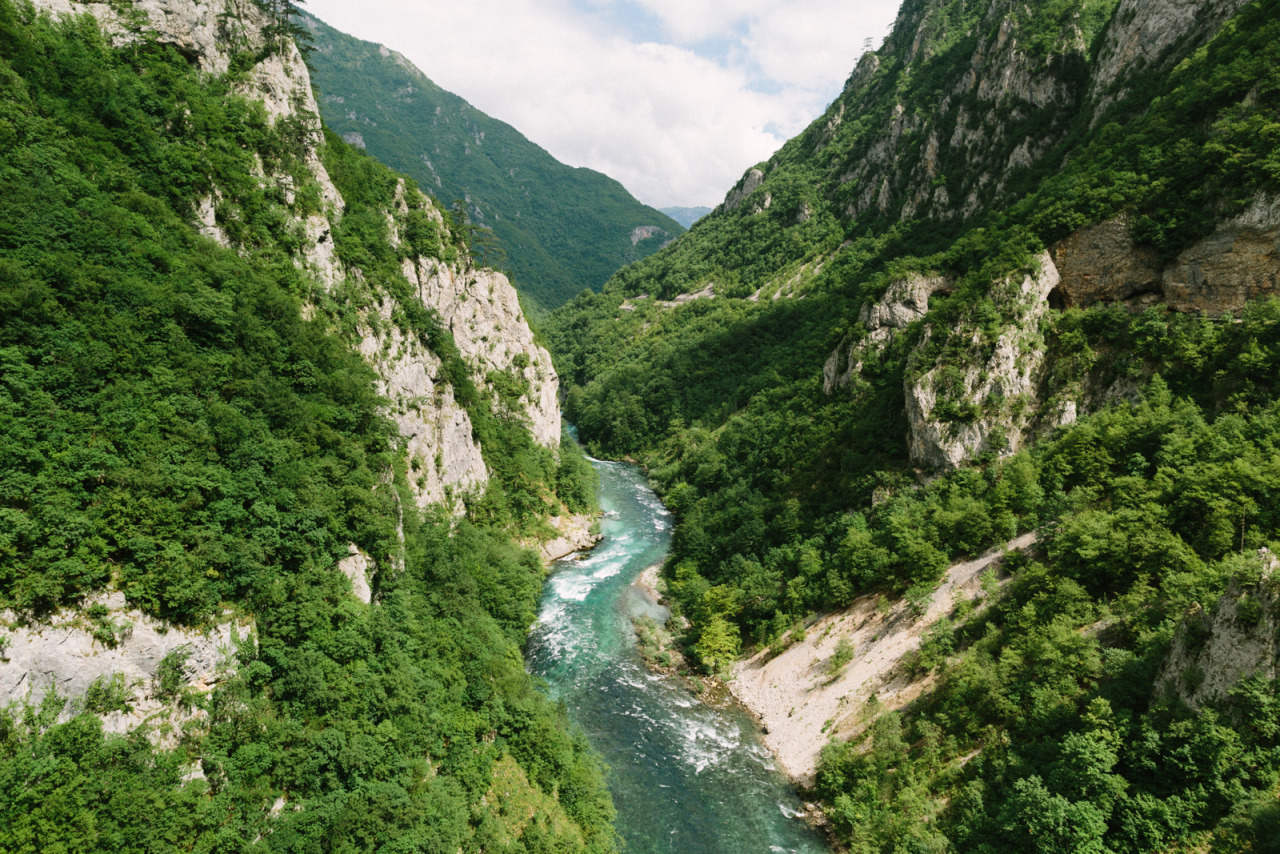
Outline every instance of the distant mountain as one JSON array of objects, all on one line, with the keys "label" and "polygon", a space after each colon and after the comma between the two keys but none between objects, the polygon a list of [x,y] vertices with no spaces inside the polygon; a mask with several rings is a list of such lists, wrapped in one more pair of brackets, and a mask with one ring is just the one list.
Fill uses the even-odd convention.
[{"label": "distant mountain", "polygon": [[662,213],[666,214],[686,228],[690,228],[699,219],[712,212],[713,208],[701,206],[695,207],[669,207],[660,209]]},{"label": "distant mountain", "polygon": [[471,222],[492,229],[506,258],[487,257],[487,263],[507,268],[520,292],[546,310],[556,308],[585,289],[598,290],[618,268],[650,255],[685,230],[677,221],[637,201],[620,183],[594,170],[566,166],[508,124],[492,118],[435,84],[400,54],[342,33],[311,17],[304,21],[314,34],[313,77],[323,118],[336,133],[396,169],[413,177],[422,189],[449,207],[463,199]]}]

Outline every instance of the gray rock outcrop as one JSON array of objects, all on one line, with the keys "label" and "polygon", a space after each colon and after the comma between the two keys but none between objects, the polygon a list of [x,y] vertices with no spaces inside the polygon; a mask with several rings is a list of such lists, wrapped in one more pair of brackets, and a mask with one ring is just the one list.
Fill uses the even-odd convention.
[{"label": "gray rock outcrop", "polygon": [[1246,5],[1248,0],[1121,0],[1098,53],[1092,77],[1090,96],[1095,103],[1095,116],[1099,118],[1105,107],[1122,96],[1124,79],[1138,71],[1157,67],[1174,47],[1183,46],[1183,52],[1199,43],[1207,33],[1212,33],[1224,22]]},{"label": "gray rock outcrop", "polygon": [[561,517],[553,517],[547,521],[558,532],[558,536],[540,545],[539,549],[544,565],[591,548],[601,539],[601,535],[592,533],[592,528],[596,520],[593,516],[582,514]]},{"label": "gray rock outcrop", "polygon": [[345,575],[351,583],[353,592],[357,599],[367,604],[371,603],[372,599],[371,577],[375,568],[375,564],[371,557],[360,549],[354,544],[350,544],[348,556],[338,562],[337,569]]},{"label": "gray rock outcrop", "polygon": [[384,300],[377,308],[374,321],[361,325],[360,353],[378,374],[378,390],[389,402],[389,414],[405,442],[409,465],[409,486],[419,509],[434,504],[446,504],[456,515],[464,511],[464,500],[483,488],[489,477],[480,445],[473,436],[473,426],[468,414],[456,401],[452,387],[443,379],[441,361],[414,335],[408,335],[391,320],[395,307],[392,301]]},{"label": "gray rock outcrop", "polygon": [[529,386],[522,399],[523,414],[537,443],[547,447],[558,447],[561,433],[558,397],[558,378],[548,352],[537,343],[520,306],[517,293],[505,275],[492,270],[446,265],[425,259],[405,262],[405,275],[417,288],[417,294],[425,305],[435,308],[451,333],[460,352],[473,366],[478,385],[486,386],[488,372],[516,372]]},{"label": "gray rock outcrop", "polygon": [[178,652],[182,660],[181,672],[185,689],[205,694],[234,669],[236,644],[249,639],[252,627],[231,620],[204,631],[176,628],[126,606],[123,594],[113,593],[95,601],[107,611],[94,620],[82,613],[62,614],[43,624],[22,624],[10,611],[0,615],[6,640],[0,655],[0,706],[23,703],[37,706],[52,692],[66,701],[60,718],[65,720],[85,705],[85,697],[95,682],[115,679],[120,689],[126,692],[128,710],[114,710],[101,714],[106,732],[124,733],[144,723],[152,724],[153,737],[164,739],[172,735],[175,726],[202,716],[204,712],[182,710],[158,693],[157,673],[164,658]]},{"label": "gray rock outcrop", "polygon": [[[1036,271],[1019,279],[1015,277],[994,284],[990,295],[1006,319],[994,342],[987,341],[984,329],[978,323],[963,321],[951,331],[947,364],[921,364],[933,329],[926,328],[925,337],[909,361],[904,387],[909,428],[908,443],[911,459],[916,465],[941,470],[950,470],[985,452],[1007,455],[1017,452],[1025,443],[1035,410],[1037,379],[1046,354],[1039,324],[1048,309],[1047,296],[1061,281],[1050,255],[1042,253],[1036,263]],[[961,416],[940,405],[945,400],[967,411]]]},{"label": "gray rock outcrop", "polygon": [[732,211],[741,206],[742,202],[759,188],[764,182],[764,172],[757,168],[751,168],[743,177],[734,188],[730,190],[718,211]]},{"label": "gray rock outcrop", "polygon": [[871,354],[882,351],[894,334],[926,316],[932,294],[949,292],[953,286],[953,281],[945,277],[927,276],[915,273],[891,282],[883,296],[875,303],[866,303],[860,308],[859,319],[866,333],[863,337],[845,339],[830,355],[824,365],[824,390],[828,395],[849,384]]},{"label": "gray rock outcrop", "polygon": [[1265,547],[1256,554],[1261,576],[1256,583],[1233,582],[1210,612],[1198,608],[1186,618],[1177,633],[1156,683],[1158,690],[1168,692],[1194,708],[1226,699],[1231,689],[1243,679],[1256,675],[1271,681],[1280,675],[1280,561]]}]

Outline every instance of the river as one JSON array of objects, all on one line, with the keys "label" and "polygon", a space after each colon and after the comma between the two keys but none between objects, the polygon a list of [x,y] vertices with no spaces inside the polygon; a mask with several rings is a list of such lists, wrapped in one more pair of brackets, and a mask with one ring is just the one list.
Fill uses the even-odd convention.
[{"label": "river", "polygon": [[623,463],[593,462],[600,476],[603,540],[586,559],[557,562],[547,582],[527,649],[530,671],[545,679],[553,697],[564,701],[571,715],[609,765],[609,783],[618,813],[617,826],[628,854],[753,854],[772,851],[817,854],[828,850],[819,836],[796,818],[802,805],[758,738],[753,721],[741,710],[718,711],[698,702],[680,680],[651,673],[638,656],[631,618],[644,613],[664,621],[667,613],[633,585],[643,570],[664,560],[670,544],[672,520],[637,468]]}]

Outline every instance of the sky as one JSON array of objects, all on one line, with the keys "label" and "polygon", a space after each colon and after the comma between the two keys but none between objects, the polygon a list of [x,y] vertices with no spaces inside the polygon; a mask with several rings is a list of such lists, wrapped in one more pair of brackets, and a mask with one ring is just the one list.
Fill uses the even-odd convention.
[{"label": "sky", "polygon": [[764,160],[817,117],[838,94],[866,46],[879,47],[894,19],[900,0],[359,0],[308,0],[302,8],[343,32],[400,51],[432,80],[494,118],[505,121],[565,163],[596,169],[618,180],[641,201],[654,206],[715,206],[748,168]]}]

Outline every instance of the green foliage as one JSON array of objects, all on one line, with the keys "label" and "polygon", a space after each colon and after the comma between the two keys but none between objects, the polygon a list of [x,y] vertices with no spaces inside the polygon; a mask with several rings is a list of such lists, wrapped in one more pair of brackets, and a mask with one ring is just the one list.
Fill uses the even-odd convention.
[{"label": "green foliage", "polygon": [[1273,192],[1280,187],[1280,167],[1276,143],[1280,136],[1280,70],[1280,27],[1271,2],[1253,2],[1244,7],[1208,44],[1178,64],[1171,75],[1151,73],[1132,82],[1130,98],[1112,107],[1091,139],[1077,140],[1069,165],[1011,211],[1012,217],[1029,223],[1047,239],[1055,239],[1082,226],[1108,218],[1128,208],[1135,213],[1135,236],[1170,257],[1211,230],[1217,218],[1238,214],[1260,192]]},{"label": "green foliage", "polygon": [[560,448],[560,457],[556,475],[556,494],[570,512],[585,513],[597,509],[596,497],[599,479],[597,474],[574,437],[566,432],[562,437]]},{"label": "green foliage", "polygon": [[[556,503],[554,495],[558,467],[553,452],[536,444],[523,419],[520,397],[528,392],[528,384],[518,366],[507,372],[490,372],[486,392],[477,387],[470,368],[435,311],[423,305],[401,271],[406,252],[416,251],[416,242],[394,249],[390,240],[390,227],[385,211],[395,209],[400,176],[326,131],[323,157],[327,170],[347,205],[333,236],[336,253],[344,262],[360,268],[364,275],[358,282],[348,278],[342,292],[318,295],[322,306],[349,332],[355,331],[355,309],[370,306],[389,296],[398,305],[398,321],[442,360],[442,374],[454,390],[455,399],[467,410],[492,480],[482,500],[468,507],[473,519],[518,533],[534,529]],[[408,210],[405,216],[408,224],[428,222],[433,226],[432,236],[449,241],[440,260],[468,262],[463,230],[449,227],[441,212],[407,181],[401,198]]]},{"label": "green foliage", "polygon": [[[145,36],[113,49],[88,16],[55,22],[9,0],[0,0],[0,322],[0,605],[38,616],[112,587],[152,618],[198,625],[225,619],[227,610],[253,616],[257,642],[241,648],[234,673],[205,696],[186,689],[181,649],[159,663],[154,694],[203,708],[172,749],[152,747],[144,728],[129,737],[105,736],[94,713],[56,723],[64,701],[0,713],[0,851],[382,850],[443,852],[493,850],[497,783],[522,774],[534,815],[507,838],[506,850],[613,851],[612,810],[602,771],[581,737],[524,671],[521,649],[541,589],[542,567],[510,534],[538,524],[556,506],[560,477],[581,506],[588,486],[574,462],[560,463],[472,382],[451,339],[398,275],[401,253],[432,251],[440,261],[461,258],[458,233],[406,184],[407,245],[392,249],[385,226],[398,178],[334,139],[323,154],[349,205],[333,240],[340,258],[363,273],[363,287],[324,295],[297,268],[296,216],[317,210],[318,197],[300,190],[290,203],[272,182],[255,178],[256,162],[304,187],[309,129],[292,121],[268,122],[263,110],[234,94],[243,66],[222,77],[200,73],[172,48]],[[388,295],[400,301],[397,322],[431,348],[471,416],[494,478],[474,522],[415,510],[404,461],[369,368],[348,343],[359,308]],[[354,542],[379,566],[376,604],[359,603],[334,565]],[[128,711],[135,687],[118,675],[96,681],[82,702],[86,713]],[[218,224],[236,246],[227,249],[196,232],[191,213],[216,187]],[[115,643],[128,628],[105,607],[89,607],[83,622],[103,643]],[[303,298],[319,307],[313,320],[302,319]],[[283,795],[290,806],[273,816],[270,806]]]},{"label": "green foliage", "polygon": [[711,618],[701,632],[694,649],[699,659],[709,672],[716,673],[732,664],[738,656],[740,645],[736,627],[727,622],[724,618],[717,615]]},{"label": "green foliage", "polygon": [[117,711],[124,712],[132,712],[132,685],[124,673],[116,673],[109,676],[102,676],[94,680],[88,688],[83,700],[84,711],[99,715]]},{"label": "green foliage", "polygon": [[[685,238],[554,313],[546,331],[567,389],[566,410],[592,454],[641,459],[678,517],[668,574],[670,597],[691,624],[685,643],[712,652],[731,627],[745,649],[776,643],[788,626],[868,594],[906,596],[922,611],[947,566],[1036,530],[1037,553],[1006,557],[1011,583],[985,585],[988,606],[959,610],[927,634],[913,665],[932,674],[932,689],[902,715],[880,715],[866,736],[828,748],[816,784],[844,844],[857,851],[1160,851],[1209,846],[1246,851],[1273,822],[1278,760],[1271,683],[1255,683],[1198,711],[1161,699],[1154,682],[1169,641],[1189,609],[1211,607],[1257,549],[1280,541],[1280,301],[1260,301],[1221,319],[1114,305],[1050,313],[1043,324],[1048,370],[1039,394],[1095,405],[1103,388],[1145,389],[1137,401],[1115,401],[1068,427],[1042,430],[1028,449],[935,476],[914,471],[907,452],[904,383],[934,368],[943,392],[935,415],[954,428],[988,415],[964,395],[965,371],[1012,321],[991,289],[1026,272],[1048,244],[1080,228],[1127,213],[1139,239],[1168,259],[1255,199],[1280,192],[1274,164],[1279,29],[1276,2],[1251,2],[1197,50],[1182,43],[1145,69],[1132,69],[1099,117],[1089,95],[1089,68],[1117,3],[1055,2],[1007,9],[940,0],[904,4],[898,29],[856,73],[832,110],[763,165],[760,189],[698,222]],[[965,216],[935,217],[928,203],[907,205],[926,166],[926,138],[952,139],[958,110],[1018,124],[1005,140],[1044,140],[1043,151],[1027,169],[1006,169],[1012,149],[981,145],[987,186],[944,144],[929,167],[952,200],[972,199]],[[1061,89],[1046,109],[1000,107],[954,90],[976,55],[990,55],[1004,27]],[[896,329],[882,348],[862,346],[870,332],[858,316],[896,280],[913,273],[948,278],[952,288],[931,297],[926,318]],[[892,149],[883,185],[861,187],[852,175]],[[657,303],[711,284],[717,296],[672,306]],[[861,361],[845,386],[822,383],[843,371],[851,349]],[[1262,613],[1246,598],[1243,620]]]},{"label": "green foliage", "polygon": [[855,645],[846,638],[841,638],[832,654],[828,659],[825,665],[828,675],[834,677],[842,673],[846,665],[854,659],[856,650]]},{"label": "green foliage", "polygon": [[[358,40],[308,18],[318,48],[310,57],[323,117],[339,136],[358,132],[369,152],[393,168],[415,178],[422,188],[449,206],[462,199],[464,216],[474,227],[490,232],[501,254],[489,249],[485,262],[509,269],[517,288],[541,311],[554,309],[585,289],[597,290],[620,266],[650,255],[685,229],[666,215],[635,200],[619,183],[593,170],[572,168],[560,163],[507,124],[484,115],[462,99],[438,87],[399,56],[382,57],[378,45]],[[666,232],[640,240],[636,228],[657,226]],[[486,247],[476,244],[478,258]]]},{"label": "green foliage", "polygon": [[168,701],[177,698],[186,681],[185,674],[185,667],[191,651],[189,645],[183,645],[166,654],[162,659],[157,667],[155,675],[155,693],[159,697]]}]

